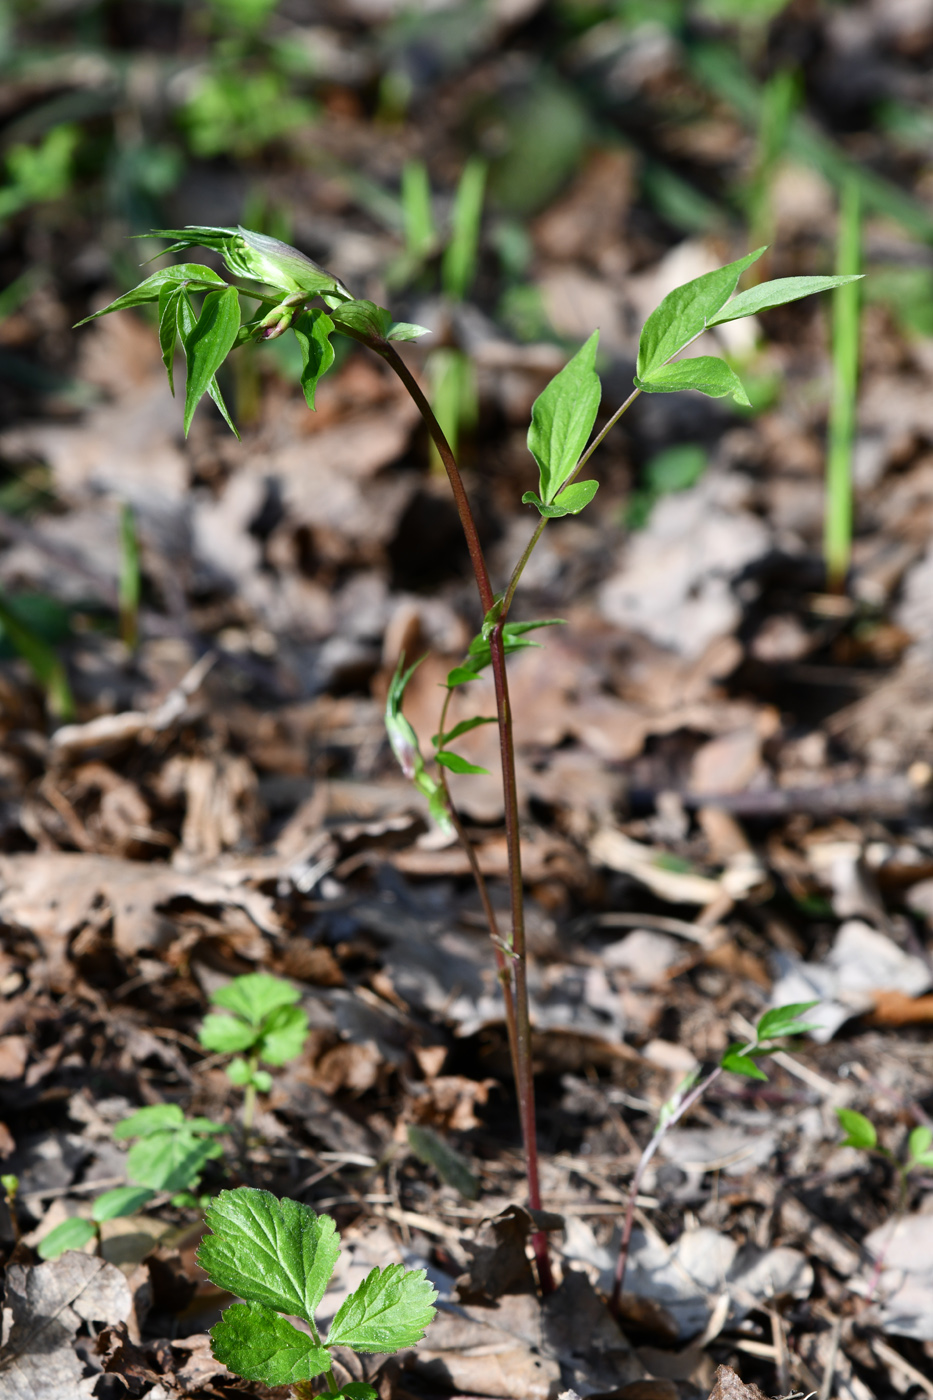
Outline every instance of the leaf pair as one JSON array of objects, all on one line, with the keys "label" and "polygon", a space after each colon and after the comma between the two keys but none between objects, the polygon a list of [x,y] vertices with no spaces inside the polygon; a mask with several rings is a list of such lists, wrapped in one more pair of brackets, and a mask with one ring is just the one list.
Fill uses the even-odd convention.
[{"label": "leaf pair", "polygon": [[911,1132],[908,1139],[906,1163],[902,1165],[888,1149],[879,1146],[877,1131],[874,1124],[864,1115],[852,1109],[836,1108],[836,1115],[846,1135],[840,1145],[867,1151],[876,1151],[887,1157],[905,1174],[917,1168],[933,1169],[933,1129],[925,1125],[916,1126]]},{"label": "leaf pair", "polygon": [[770,1009],[761,1017],[756,1028],[754,1041],[748,1042],[738,1042],[730,1045],[720,1061],[722,1069],[753,1079],[767,1080],[767,1075],[755,1062],[758,1057],[773,1054],[776,1048],[772,1042],[780,1038],[802,1034],[817,1028],[813,1024],[800,1020],[800,1017],[820,1003],[813,1001]]},{"label": "leaf pair", "polygon": [[[271,1386],[295,1384],[332,1371],[331,1348],[342,1345],[360,1352],[393,1352],[418,1342],[433,1317],[435,1293],[423,1271],[407,1271],[399,1264],[374,1269],[340,1307],[323,1342],[315,1318],[341,1249],[333,1220],[296,1201],[277,1198],[267,1192],[245,1187],[220,1193],[205,1215],[211,1232],[199,1247],[198,1260],[214,1284],[246,1300],[227,1309],[211,1332],[213,1355],[235,1373]],[[303,1319],[309,1330],[301,1331],[279,1313]]]},{"label": "leaf pair", "polygon": [[295,1058],[301,1053],[308,1031],[308,1014],[297,1004],[301,993],[289,982],[268,974],[254,973],[236,977],[212,994],[211,1003],[233,1014],[225,1015],[211,1013],[206,1016],[199,1032],[199,1041],[205,1049],[222,1054],[247,1055],[250,1059],[236,1058],[228,1068],[228,1075],[233,1083],[241,1086],[251,1084],[265,1093],[271,1086],[271,1076],[256,1067],[259,1062],[279,1066]]}]

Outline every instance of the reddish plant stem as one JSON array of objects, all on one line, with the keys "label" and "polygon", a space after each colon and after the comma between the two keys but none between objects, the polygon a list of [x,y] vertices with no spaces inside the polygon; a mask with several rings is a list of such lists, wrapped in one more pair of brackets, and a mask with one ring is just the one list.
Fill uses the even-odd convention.
[{"label": "reddish plant stem", "polygon": [[[516,1088],[525,1153],[529,1203],[533,1211],[541,1208],[529,1008],[528,1001],[523,888],[513,730],[501,622],[493,628],[489,639],[497,708],[509,868],[511,919],[511,974],[514,997]],[[366,342],[387,362],[401,380],[419,410],[446,469],[469,553],[484,615],[488,613],[495,601],[489,574],[475,522],[456,458],[420,386],[390,342],[373,339]],[[554,1286],[545,1232],[535,1232],[532,1241],[542,1293],[550,1293]]]}]

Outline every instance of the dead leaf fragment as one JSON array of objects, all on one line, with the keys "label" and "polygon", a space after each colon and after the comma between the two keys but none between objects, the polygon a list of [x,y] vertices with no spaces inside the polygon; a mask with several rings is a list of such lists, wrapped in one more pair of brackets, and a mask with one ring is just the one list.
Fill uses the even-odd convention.
[{"label": "dead leaf fragment", "polygon": [[714,1386],[708,1400],[767,1400],[757,1386],[745,1384],[733,1370],[726,1366],[719,1366],[714,1378]]}]

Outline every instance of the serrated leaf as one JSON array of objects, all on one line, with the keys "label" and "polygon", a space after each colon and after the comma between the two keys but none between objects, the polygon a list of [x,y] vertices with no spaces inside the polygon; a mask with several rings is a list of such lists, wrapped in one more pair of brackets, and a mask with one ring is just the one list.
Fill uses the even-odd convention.
[{"label": "serrated leaf", "polygon": [[773,280],[748,289],[727,303],[707,324],[713,326],[721,324],[795,301],[806,296],[835,288],[861,279],[861,274],[793,277]]},{"label": "serrated leaf", "polygon": [[485,768],[471,763],[461,756],[449,751],[441,750],[434,755],[440,765],[455,773],[462,774],[488,774],[489,770]]},{"label": "serrated leaf", "polygon": [[317,382],[333,365],[335,352],[329,338],[335,329],[334,321],[324,312],[318,309],[302,311],[295,319],[292,326],[302,354],[302,368],[300,380],[308,407],[313,411],[315,407],[314,400]]},{"label": "serrated leaf", "polygon": [[465,1199],[475,1200],[479,1193],[479,1183],[465,1158],[434,1130],[428,1127],[412,1124],[407,1127],[407,1137],[410,1148],[421,1161],[433,1167],[442,1181],[457,1190]]},{"label": "serrated leaf", "polygon": [[227,285],[224,290],[211,292],[205,297],[201,312],[194,327],[183,338],[187,364],[184,430],[187,437],[195,409],[205,393],[209,392],[216,373],[235,344],[240,325],[239,295],[236,288]]},{"label": "serrated leaf", "polygon": [[209,1013],[204,1019],[198,1033],[199,1042],[206,1050],[220,1054],[233,1054],[250,1049],[260,1036],[259,1028],[253,1026],[236,1016]]},{"label": "serrated leaf", "polygon": [[290,982],[266,973],[250,973],[237,976],[211,994],[211,1003],[233,1012],[252,1025],[258,1028],[269,1014],[279,1008],[293,1005],[300,1000],[300,991]]},{"label": "serrated leaf", "polygon": [[725,361],[713,356],[698,356],[659,367],[648,376],[636,379],[636,383],[644,392],[651,393],[673,392],[692,389],[713,397],[724,397],[731,394],[735,401],[745,406],[751,405],[740,379]]},{"label": "serrated leaf", "polygon": [[871,1150],[877,1146],[877,1132],[875,1127],[869,1119],[857,1111],[843,1108],[836,1108],[836,1115],[846,1135],[840,1145],[853,1147],[864,1150]]},{"label": "serrated leaf", "polygon": [[279,1200],[268,1192],[250,1187],[221,1191],[207,1210],[206,1222],[212,1233],[204,1238],[198,1252],[198,1262],[216,1285],[247,1300],[313,1322],[314,1312],[320,1302],[340,1252],[334,1221],[329,1216],[316,1214],[310,1207],[286,1198]]},{"label": "serrated leaf", "polygon": [[300,1055],[308,1033],[308,1017],[303,1008],[296,1006],[284,1006],[271,1013],[263,1024],[262,1035],[258,1046],[260,1059],[266,1063],[278,1066],[284,1064]]},{"label": "serrated leaf", "polygon": [[110,313],[158,301],[162,287],[169,283],[177,287],[186,284],[196,290],[200,288],[225,288],[228,284],[215,272],[206,266],[185,263],[171,266],[158,271],[147,278],[135,288],[118,298],[112,303],[76,324],[80,326]]},{"label": "serrated leaf", "polygon": [[424,1270],[408,1271],[400,1263],[380,1269],[376,1267],[341,1306],[332,1323],[327,1340],[327,1347],[342,1345],[364,1352],[393,1352],[415,1344],[421,1339],[435,1312],[433,1303],[437,1295]]},{"label": "serrated leaf", "polygon": [[594,499],[599,483],[590,479],[586,481],[573,483],[562,490],[551,504],[544,504],[535,492],[525,492],[522,497],[522,503],[534,505],[545,518],[558,518],[579,513]]},{"label": "serrated leaf", "polygon": [[641,332],[637,361],[637,379],[645,379],[703,331],[731,297],[743,271],[761,256],[766,249],[762,247],[741,259],[691,281],[669,293],[650,315]]},{"label": "serrated leaf", "polygon": [[159,327],[159,338],[161,351],[171,392],[174,398],[174,361],[178,335],[178,312],[181,289],[177,284],[166,282],[160,289],[158,301]]},{"label": "serrated leaf", "polygon": [[799,1003],[773,1008],[763,1014],[758,1023],[756,1033],[759,1041],[797,1034],[815,1028],[801,1022],[798,1018],[819,1004],[818,1000],[805,1003]]},{"label": "serrated leaf", "polygon": [[730,1048],[723,1056],[720,1063],[724,1070],[757,1080],[767,1081],[767,1076],[749,1055],[740,1053],[742,1046]]},{"label": "serrated leaf", "polygon": [[92,1208],[92,1219],[98,1223],[112,1219],[132,1215],[153,1198],[153,1191],[144,1187],[125,1186],[109,1190],[96,1198]]},{"label": "serrated leaf", "polygon": [[393,324],[390,313],[369,300],[352,300],[331,308],[331,314],[336,325],[356,332],[362,335],[379,339],[387,338],[388,333]]},{"label": "serrated leaf", "polygon": [[910,1159],[916,1164],[925,1165],[933,1165],[933,1159],[930,1155],[930,1149],[933,1144],[933,1130],[922,1124],[911,1131],[908,1141],[908,1151]]},{"label": "serrated leaf", "polygon": [[572,473],[591,433],[601,399],[601,383],[594,369],[599,332],[595,331],[580,349],[540,394],[533,405],[527,444],[539,467],[539,494],[544,504],[549,505]]},{"label": "serrated leaf", "polygon": [[141,1108],[134,1114],[115,1125],[112,1135],[115,1140],[121,1140],[133,1137],[145,1137],[157,1131],[184,1124],[184,1114],[179,1105],[172,1103],[162,1103]]},{"label": "serrated leaf", "polygon": [[147,1136],[133,1146],[127,1157],[127,1174],[135,1181],[156,1191],[173,1192],[191,1188],[196,1182],[208,1161],[223,1155],[221,1145],[213,1138],[199,1137],[184,1131],[160,1131]]},{"label": "serrated leaf", "polygon": [[392,322],[385,339],[392,341],[413,341],[426,334],[432,333],[429,328],[414,323]]},{"label": "serrated leaf", "polygon": [[51,1261],[68,1250],[80,1250],[97,1235],[93,1222],[82,1218],[74,1217],[60,1223],[41,1239],[36,1246],[36,1251],[40,1258]]},{"label": "serrated leaf", "polygon": [[460,722],[451,729],[443,734],[435,734],[432,738],[432,742],[436,748],[442,748],[455,739],[468,732],[480,726],[498,722],[496,716],[477,716]]},{"label": "serrated leaf", "polygon": [[311,1379],[331,1369],[330,1354],[310,1336],[268,1308],[258,1304],[234,1304],[225,1310],[220,1321],[210,1330],[211,1346],[214,1357],[236,1375],[271,1386],[284,1386]]}]

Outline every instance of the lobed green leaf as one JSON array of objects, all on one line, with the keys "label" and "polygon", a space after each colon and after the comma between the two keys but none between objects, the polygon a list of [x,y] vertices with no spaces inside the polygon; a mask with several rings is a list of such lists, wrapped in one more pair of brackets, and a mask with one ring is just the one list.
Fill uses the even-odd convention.
[{"label": "lobed green leaf", "polygon": [[711,356],[699,356],[660,366],[644,377],[636,377],[636,385],[646,393],[664,393],[692,389],[713,397],[724,397],[730,395],[741,405],[751,407],[750,402],[740,379],[724,360]]},{"label": "lobed green leaf", "polygon": [[220,1054],[232,1054],[250,1049],[259,1038],[261,1033],[259,1029],[234,1016],[217,1014],[206,1015],[198,1033],[199,1042],[206,1050]]},{"label": "lobed green leaf", "polygon": [[282,1007],[295,1005],[300,999],[300,991],[287,980],[264,973],[248,973],[236,977],[213,992],[210,999],[212,1004],[233,1012],[251,1025],[258,1028],[270,1013]]},{"label": "lobed green leaf", "polygon": [[592,431],[601,400],[601,383],[594,369],[599,332],[595,331],[575,355],[551,381],[535,401],[526,442],[539,467],[539,492],[544,505],[549,505],[572,473]]},{"label": "lobed green leaf", "polygon": [[236,1375],[271,1386],[291,1385],[301,1380],[309,1380],[331,1369],[330,1354],[308,1334],[265,1306],[252,1304],[233,1304],[225,1310],[220,1321],[210,1331],[211,1349],[215,1358]]},{"label": "lobed green leaf", "polygon": [[744,257],[689,282],[669,293],[647,319],[641,333],[637,358],[637,380],[646,379],[707,328],[732,295],[742,272],[762,255],[766,248],[762,247]]},{"label": "lobed green leaf", "polygon": [[428,1280],[424,1270],[408,1271],[399,1263],[381,1269],[375,1268],[341,1306],[334,1319],[327,1338],[327,1347],[346,1346],[362,1352],[394,1352],[417,1343],[434,1316],[436,1292]]},{"label": "lobed green leaf", "polygon": [[708,322],[709,327],[721,324],[792,302],[798,299],[862,279],[860,273],[847,275],[807,276],[778,279],[760,284],[741,293],[728,303]]},{"label": "lobed green leaf", "polygon": [[259,1044],[259,1056],[263,1062],[274,1065],[282,1065],[300,1055],[308,1034],[309,1026],[307,1014],[303,1008],[296,1006],[284,1006],[271,1013],[263,1024],[262,1034]]},{"label": "lobed green leaf", "polygon": [[843,1108],[836,1108],[836,1115],[846,1135],[841,1144],[864,1150],[873,1150],[877,1145],[877,1132],[875,1127],[869,1119],[857,1111]]}]

